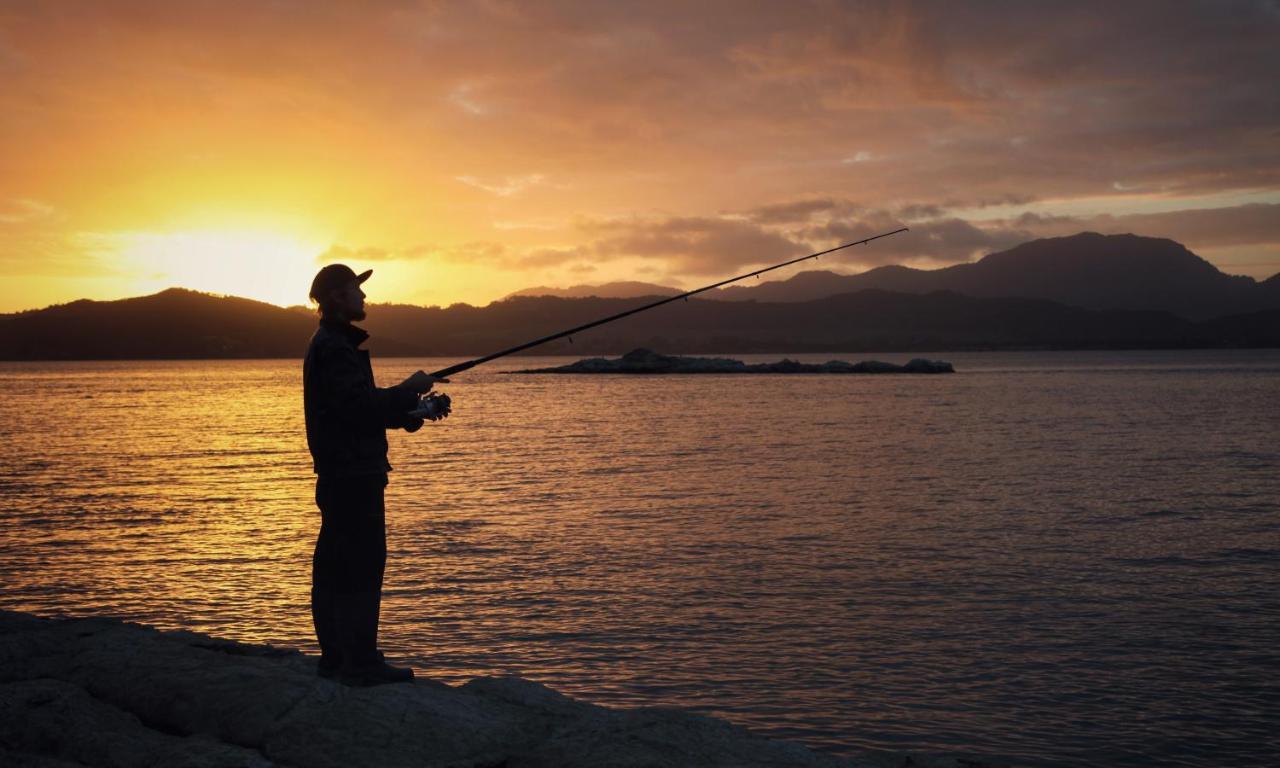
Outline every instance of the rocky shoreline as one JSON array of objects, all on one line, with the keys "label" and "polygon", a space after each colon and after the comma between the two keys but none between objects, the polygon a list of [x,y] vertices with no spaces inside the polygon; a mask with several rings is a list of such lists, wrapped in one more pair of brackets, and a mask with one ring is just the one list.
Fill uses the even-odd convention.
[{"label": "rocky shoreline", "polygon": [[314,675],[315,658],[293,650],[242,644],[188,632],[166,632],[109,618],[53,619],[0,610],[0,765],[52,768],[79,766],[199,766],[203,768],[332,767],[564,768],[709,766],[848,768],[980,768],[983,764],[961,759],[904,754],[846,758],[818,754],[801,745],[764,738],[727,722],[670,708],[611,709],[573,700],[537,683],[515,678],[483,677],[455,687],[421,678],[413,683],[354,690]]},{"label": "rocky shoreline", "polygon": [[560,367],[507,371],[519,374],[795,374],[886,374],[890,373],[921,374],[955,373],[951,363],[918,358],[902,365],[872,360],[856,363],[834,360],[819,364],[808,364],[786,359],[774,363],[748,364],[735,359],[674,356],[663,355],[641,347],[616,359],[588,358]]}]

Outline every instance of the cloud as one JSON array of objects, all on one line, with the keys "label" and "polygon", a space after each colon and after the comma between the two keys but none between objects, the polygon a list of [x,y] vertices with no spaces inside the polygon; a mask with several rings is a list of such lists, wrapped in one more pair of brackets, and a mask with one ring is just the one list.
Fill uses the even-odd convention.
[{"label": "cloud", "polygon": [[945,209],[940,206],[932,204],[914,204],[901,207],[897,210],[897,216],[904,220],[923,220],[941,218],[945,213]]},{"label": "cloud", "polygon": [[866,247],[859,246],[841,251],[826,258],[867,267],[906,262],[921,264],[946,264],[970,261],[987,253],[1004,249],[1032,238],[1026,230],[1003,226],[984,228],[959,218],[942,218],[916,222],[906,221],[887,211],[873,211],[857,217],[837,220],[809,229],[809,237],[834,244],[852,242],[907,226],[910,231],[875,241]]},{"label": "cloud", "polygon": [[444,260],[460,263],[495,264],[507,262],[511,254],[506,244],[490,241],[482,241],[479,240],[437,248],[431,253]]},{"label": "cloud", "polygon": [[493,111],[492,108],[480,103],[473,95],[474,85],[466,83],[461,83],[454,87],[448,96],[449,101],[457,105],[464,111],[473,115],[486,115]]},{"label": "cloud", "polygon": [[[116,238],[99,233],[43,231],[18,235],[0,229],[0,267],[7,276],[106,277],[128,276],[129,272],[118,260],[120,249]],[[67,297],[63,300],[71,300],[79,297]]]},{"label": "cloud", "polygon": [[458,261],[497,261],[507,254],[507,247],[499,243],[476,241],[450,246],[444,246],[432,244],[420,244],[398,249],[391,249],[375,246],[352,247],[338,244],[332,246],[317,256],[318,262],[347,261],[417,261],[436,258]]},{"label": "cloud", "polygon": [[295,3],[238,5],[120,2],[109,11],[87,4],[72,21],[33,2],[11,3],[1,31],[13,55],[41,64],[20,72],[11,99],[45,92],[51,114],[184,103],[194,118],[255,104],[283,122],[300,113],[299,130],[334,120],[345,125],[372,120],[381,142],[419,146],[446,174],[500,196],[528,188],[527,177],[503,177],[512,159],[546,158],[545,174],[568,176],[581,169],[686,174],[733,170],[764,156],[777,163],[777,179],[820,197],[857,184],[876,191],[883,206],[933,193],[966,204],[1004,194],[1055,197],[1109,189],[1112,182],[1168,190],[1232,189],[1276,183],[1280,156],[1273,134],[1280,110],[1269,73],[1280,69],[1274,3],[1240,1],[1041,4],[797,2],[783,6],[716,2],[624,4],[537,3],[327,5],[300,13]]},{"label": "cloud", "polygon": [[594,258],[594,253],[589,247],[583,246],[550,248],[537,248],[524,250],[508,259],[507,263],[510,268],[517,269],[539,269],[562,265],[576,260]]},{"label": "cloud", "polygon": [[[114,262],[119,253],[118,243],[108,235],[66,228],[66,213],[41,200],[27,197],[14,197],[0,204],[0,267],[7,276],[75,277],[98,276],[116,277],[122,273],[120,267]],[[10,281],[9,285],[21,285]]]},{"label": "cloud", "polygon": [[822,198],[801,199],[787,202],[769,204],[747,210],[743,214],[746,218],[763,225],[773,225],[803,223],[820,214],[843,213],[848,214],[860,208],[849,201],[826,197]]},{"label": "cloud", "polygon": [[517,248],[504,243],[486,240],[475,240],[447,245],[419,245],[400,252],[405,258],[420,259],[430,258],[457,265],[467,265],[492,270],[514,271],[537,270],[561,266],[575,261],[596,258],[589,248],[580,246],[528,248]]},{"label": "cloud", "polygon": [[405,249],[400,252],[402,257],[410,260],[427,258],[436,253],[438,247],[425,244],[419,244]]},{"label": "cloud", "polygon": [[746,266],[781,261],[809,252],[809,246],[748,221],[738,219],[707,217],[674,217],[654,220],[620,220],[595,222],[584,225],[585,229],[599,236],[591,246],[593,253],[608,257],[631,256],[658,258],[664,261],[673,272],[695,275],[718,274]]},{"label": "cloud", "polygon": [[579,219],[577,229],[589,238],[583,245],[521,249],[490,243],[472,243],[449,250],[447,258],[508,269],[539,270],[567,266],[573,271],[597,270],[601,264],[628,258],[632,271],[642,267],[671,276],[715,276],[785,259],[907,227],[908,232],[822,257],[830,263],[862,268],[901,263],[929,267],[971,261],[1034,239],[1093,231],[1170,237],[1192,247],[1223,248],[1231,246],[1280,244],[1280,204],[1252,204],[1228,208],[1188,210],[1164,213],[1078,217],[1025,214],[1014,218],[973,221],[948,214],[946,208],[930,204],[910,204],[893,211],[863,208],[842,200],[810,199],[761,206],[716,217],[635,217],[627,219]]},{"label": "cloud", "polygon": [[[489,167],[448,171],[496,190],[511,186],[493,173],[512,157],[546,157],[552,173],[566,172],[588,159],[594,168],[649,169],[658,157],[666,170],[739,167],[744,159],[796,151],[793,178],[809,146],[843,167],[830,188],[863,174],[894,198],[919,197],[931,182],[978,196],[1010,192],[1048,196],[1117,182],[1181,188],[1231,188],[1275,177],[1278,155],[1273,130],[1280,112],[1269,73],[1280,67],[1275,6],[1266,2],[1074,4],[798,2],[784,6],[711,2],[624,4],[537,3],[327,5],[300,13],[296,3],[236,5],[120,2],[109,11],[86,4],[73,22],[34,3],[13,3],[4,23],[12,55],[45,65],[27,68],[18,87],[65,84],[66,108],[98,109],[83,73],[109,79],[113,95],[146,103],[171,98],[213,109],[260,98],[348,119],[343,105],[376,120],[384,139],[406,140],[430,125],[433,140],[423,149],[438,159],[492,157]],[[821,169],[810,167],[802,183],[818,193]],[[263,92],[245,87],[248,79],[270,86]]]},{"label": "cloud", "polygon": [[0,34],[0,73],[11,74],[16,74],[22,71],[28,64],[27,59],[14,48],[12,44]]},{"label": "cloud", "polygon": [[473,176],[468,175],[456,176],[455,180],[501,197],[509,197],[545,182],[546,177],[542,174],[528,174],[523,176],[511,177],[504,177],[498,180],[485,181]]},{"label": "cloud", "polygon": [[[911,222],[899,212],[874,211],[808,228],[807,235],[815,241],[851,241],[906,225],[911,231],[876,242],[871,249],[854,248],[831,257],[865,266],[906,262],[943,264],[968,261],[1038,238],[1066,236],[1089,230],[1107,234],[1131,233],[1145,236],[1170,238],[1194,249],[1219,249],[1253,246],[1268,253],[1280,246],[1280,204],[1248,204],[1231,207],[1120,215],[1058,216],[1029,213],[1006,219],[971,221],[946,215]],[[931,210],[929,206],[908,206],[904,209],[919,214]]]},{"label": "cloud", "polygon": [[400,255],[382,248],[374,247],[364,247],[355,249],[341,245],[334,245],[316,256],[316,261],[323,263],[353,261],[357,262],[378,261],[389,261],[400,257]]},{"label": "cloud", "polygon": [[1035,195],[1006,193],[1000,195],[989,197],[968,198],[963,200],[957,199],[942,202],[939,206],[943,209],[968,208],[981,209],[1000,206],[1020,206],[1035,202],[1039,199]]},{"label": "cloud", "polygon": [[5,204],[0,204],[0,224],[9,225],[26,223],[51,217],[56,212],[54,207],[40,201],[27,198],[17,198],[9,201]]},{"label": "cloud", "polygon": [[1106,214],[1086,217],[1044,215],[1028,213],[1004,223],[1024,229],[1038,236],[1060,236],[1086,230],[1107,234],[1126,233],[1169,238],[1192,247],[1209,248],[1249,245],[1280,245],[1280,204],[1256,203],[1230,207],[1119,215]]}]

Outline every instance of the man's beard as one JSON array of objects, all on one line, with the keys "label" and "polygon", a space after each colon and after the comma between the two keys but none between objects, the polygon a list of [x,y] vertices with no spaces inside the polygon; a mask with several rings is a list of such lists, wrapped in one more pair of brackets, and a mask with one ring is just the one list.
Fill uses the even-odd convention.
[{"label": "man's beard", "polygon": [[355,312],[350,316],[350,320],[355,321],[361,321],[366,319],[366,311],[362,308]]}]

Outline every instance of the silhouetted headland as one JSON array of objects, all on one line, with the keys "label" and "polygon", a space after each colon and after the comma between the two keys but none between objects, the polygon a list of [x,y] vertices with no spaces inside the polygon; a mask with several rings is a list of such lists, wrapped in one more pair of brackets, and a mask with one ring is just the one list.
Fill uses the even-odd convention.
[{"label": "silhouetted headland", "polygon": [[902,365],[872,360],[856,363],[834,360],[819,364],[809,364],[787,359],[772,363],[748,364],[734,359],[663,355],[640,347],[616,359],[587,358],[565,366],[509,371],[521,374],[798,374],[826,373],[831,374],[954,373],[954,367],[948,362],[916,358]]},{"label": "silhouetted headland", "polygon": [[899,754],[850,759],[818,754],[799,744],[767,739],[721,720],[669,708],[611,709],[572,699],[534,682],[512,677],[482,677],[456,687],[428,680],[369,688],[350,688],[315,675],[315,658],[287,649],[240,644],[190,632],[165,632],[108,618],[50,619],[0,610],[0,765],[141,767],[158,765],[335,767],[368,766],[555,768],[641,766],[868,768],[982,768],[980,763],[952,758]]}]

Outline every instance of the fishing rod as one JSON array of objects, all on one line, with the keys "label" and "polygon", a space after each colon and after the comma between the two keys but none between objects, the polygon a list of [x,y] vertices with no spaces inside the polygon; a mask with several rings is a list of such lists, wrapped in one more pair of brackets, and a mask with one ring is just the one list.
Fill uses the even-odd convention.
[{"label": "fishing rod", "polygon": [[658,301],[562,331],[478,358],[466,361],[434,372],[429,375],[438,378],[444,378],[470,369],[481,364],[555,340],[562,338],[648,310],[754,276],[758,276],[765,273],[857,245],[867,244],[875,240],[908,231],[908,228],[904,227],[895,230],[838,246],[741,275]]}]

